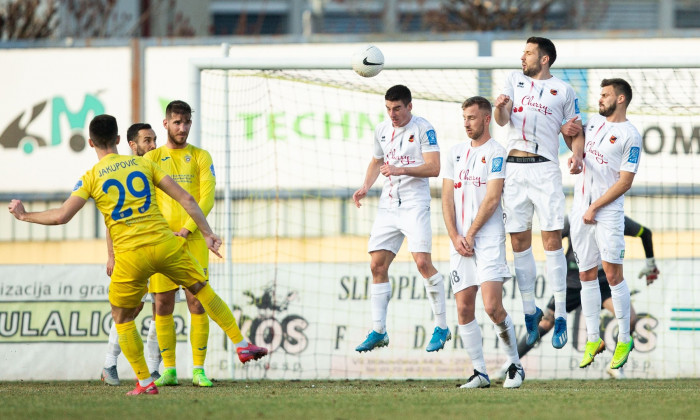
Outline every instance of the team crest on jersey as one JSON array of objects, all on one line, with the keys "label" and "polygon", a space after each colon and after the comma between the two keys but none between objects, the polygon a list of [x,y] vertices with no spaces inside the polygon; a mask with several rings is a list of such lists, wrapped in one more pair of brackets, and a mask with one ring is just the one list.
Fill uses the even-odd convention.
[{"label": "team crest on jersey", "polygon": [[76,191],[83,186],[83,184],[82,180],[79,180],[76,184],[73,189],[73,191]]},{"label": "team crest on jersey", "polygon": [[501,157],[497,157],[492,160],[492,168],[491,172],[499,172],[502,170],[503,164],[503,158]]},{"label": "team crest on jersey", "polygon": [[185,156],[185,160],[188,164],[190,162],[191,158],[190,154]]},{"label": "team crest on jersey", "polygon": [[435,131],[433,130],[428,130],[426,133],[426,135],[428,139],[430,145],[435,145],[437,144],[437,140]]},{"label": "team crest on jersey", "polygon": [[609,140],[611,144],[613,144],[617,141],[617,137],[614,135],[612,135]]},{"label": "team crest on jersey", "polygon": [[558,93],[559,92],[555,89],[550,89],[550,94],[554,96],[556,96]]},{"label": "team crest on jersey", "polygon": [[408,140],[410,142],[414,142],[414,136],[413,134],[411,135],[410,136]]},{"label": "team crest on jersey", "polygon": [[482,156],[481,161],[484,165],[486,162],[485,156]]},{"label": "team crest on jersey", "polygon": [[629,157],[627,162],[635,164],[638,163],[640,151],[640,147],[631,147]]},{"label": "team crest on jersey", "polygon": [[212,174],[215,178],[215,175],[216,177],[214,167],[213,163],[210,167],[210,170]]}]

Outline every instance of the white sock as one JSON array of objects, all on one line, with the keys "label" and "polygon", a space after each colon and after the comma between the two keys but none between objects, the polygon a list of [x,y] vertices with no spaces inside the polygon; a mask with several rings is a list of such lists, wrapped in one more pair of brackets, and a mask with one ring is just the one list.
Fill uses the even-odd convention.
[{"label": "white sock", "polygon": [[521,252],[514,252],[514,264],[518,286],[520,291],[523,304],[523,308],[524,314],[531,315],[536,312],[534,294],[536,275],[536,267],[534,257],[532,253],[532,249],[531,247],[526,250]]},{"label": "white sock", "polygon": [[106,355],[104,367],[109,367],[117,365],[117,359],[120,353],[121,353],[121,349],[118,340],[118,335],[116,329],[116,325],[117,324],[113,323],[110,330]]},{"label": "white sock", "polygon": [[546,259],[547,274],[554,293],[555,303],[555,318],[562,318],[566,319],[566,284],[567,264],[565,255],[562,249],[554,251],[545,251]]},{"label": "white sock", "polygon": [[248,346],[249,344],[246,339],[244,339],[240,342],[236,343],[234,343],[235,348],[243,348]]},{"label": "white sock", "polygon": [[147,379],[142,380],[138,380],[139,384],[143,387],[145,387],[149,385],[154,381],[150,375]]},{"label": "white sock", "polygon": [[486,365],[483,354],[482,336],[480,328],[476,320],[476,319],[465,325],[458,325],[458,331],[466,350],[472,361],[474,369],[484,374],[487,374]]},{"label": "white sock", "polygon": [[371,308],[373,324],[373,330],[378,333],[382,334],[386,332],[386,322],[388,305],[391,295],[391,285],[390,281],[385,283],[373,283],[371,286]]},{"label": "white sock", "polygon": [[435,325],[442,329],[447,329],[446,314],[446,294],[444,282],[444,277],[439,273],[437,273],[431,277],[424,280],[425,287],[435,318]]},{"label": "white sock", "polygon": [[494,328],[497,334],[500,338],[505,350],[510,363],[520,365],[520,361],[518,353],[516,336],[514,326],[512,320],[508,314],[507,315],[504,321],[500,323],[494,323]]},{"label": "white sock", "polygon": [[630,339],[630,294],[628,286],[625,280],[623,278],[622,282],[615,286],[610,286],[613,304],[616,317],[618,321],[618,342],[627,343]]},{"label": "white sock", "polygon": [[591,342],[597,341],[600,337],[600,326],[601,296],[598,278],[597,279],[590,281],[581,281],[582,288],[581,293],[581,300],[582,312],[585,318],[588,341]]},{"label": "white sock", "polygon": [[148,333],[146,346],[148,351],[147,354],[147,364],[150,372],[158,371],[162,358],[160,354],[160,350],[158,345],[155,321],[151,320]]}]

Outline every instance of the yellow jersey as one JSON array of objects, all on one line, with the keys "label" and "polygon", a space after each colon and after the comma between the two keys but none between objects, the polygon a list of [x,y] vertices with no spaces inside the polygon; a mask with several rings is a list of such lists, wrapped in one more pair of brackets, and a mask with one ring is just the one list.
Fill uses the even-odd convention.
[{"label": "yellow jersey", "polygon": [[133,250],[143,246],[158,244],[172,238],[173,234],[161,212],[155,199],[155,187],[167,174],[155,164],[140,157],[114,154],[108,154],[82,176],[73,189],[72,195],[88,200],[91,196],[95,201],[97,208],[104,216],[106,225],[109,230],[115,252]]},{"label": "yellow jersey", "polygon": [[[183,188],[194,197],[206,217],[214,206],[216,178],[212,158],[208,152],[189,143],[184,149],[171,149],[164,145],[147,153],[144,158],[155,163]],[[194,240],[203,238],[195,223],[180,204],[158,188],[156,194],[157,202],[172,231],[177,232],[183,227],[192,233],[187,238]]]}]

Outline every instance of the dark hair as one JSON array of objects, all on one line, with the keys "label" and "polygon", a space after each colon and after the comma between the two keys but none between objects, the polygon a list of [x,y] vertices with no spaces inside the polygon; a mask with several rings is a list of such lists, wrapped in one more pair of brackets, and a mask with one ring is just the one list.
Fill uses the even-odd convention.
[{"label": "dark hair", "polygon": [[105,149],[116,145],[118,134],[118,128],[116,118],[107,114],[103,114],[97,116],[92,119],[89,125],[89,135],[96,148]]},{"label": "dark hair", "polygon": [[139,131],[145,129],[152,129],[151,125],[147,123],[135,123],[128,128],[127,133],[127,140],[128,142],[135,141],[135,140],[138,136]]},{"label": "dark hair", "polygon": [[385,100],[394,102],[395,101],[401,101],[405,106],[412,102],[412,97],[411,92],[409,88],[403,85],[395,85],[387,90],[385,96]]},{"label": "dark hair", "polygon": [[190,106],[190,105],[183,101],[179,100],[176,100],[169,103],[166,108],[165,113],[167,119],[172,113],[184,115],[192,115],[193,111]]},{"label": "dark hair", "polygon": [[632,89],[630,85],[626,80],[619,78],[613,78],[609,79],[603,79],[601,83],[601,87],[612,86],[614,90],[616,95],[625,95],[625,100],[626,106],[628,106],[632,99]]},{"label": "dark hair", "polygon": [[539,52],[539,56],[547,55],[549,58],[549,66],[551,67],[554,63],[557,56],[556,49],[552,41],[549,39],[541,37],[531,37],[525,42],[528,43],[537,44]]},{"label": "dark hair", "polygon": [[485,112],[490,116],[492,111],[492,106],[490,102],[486,98],[479,96],[474,96],[465,100],[462,104],[462,109],[465,109],[474,105],[477,105],[479,109]]}]

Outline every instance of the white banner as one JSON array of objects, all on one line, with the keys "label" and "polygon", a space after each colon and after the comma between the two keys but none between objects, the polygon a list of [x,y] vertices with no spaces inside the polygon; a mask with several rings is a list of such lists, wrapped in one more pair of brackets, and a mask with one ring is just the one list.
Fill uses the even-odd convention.
[{"label": "white banner", "polygon": [[[471,363],[457,336],[455,306],[449,290],[447,312],[453,338],[438,354],[424,351],[433,329],[432,315],[421,278],[412,263],[395,263],[390,270],[393,292],[388,314],[389,347],[362,354],[353,351],[371,328],[369,293],[369,264],[306,263],[302,264],[237,264],[234,269],[235,287],[231,291],[217,274],[220,266],[212,266],[212,283],[224,300],[233,299],[234,312],[244,334],[257,344],[272,349],[271,355],[261,361],[243,366],[232,357],[231,347],[218,328],[212,324],[206,368],[211,378],[321,379],[328,378],[446,378],[465,379],[471,371]],[[0,365],[4,380],[81,380],[97,378],[103,363],[111,317],[107,300],[107,279],[102,265],[0,266]],[[691,260],[658,260],[663,275],[649,287],[635,276],[645,262],[631,259],[625,263],[626,277],[633,292],[632,302],[640,319],[636,326],[635,348],[626,367],[626,376],[638,378],[671,378],[681,376],[698,376],[700,368],[687,357],[700,347],[700,329],[697,316],[699,296],[691,275],[700,271],[700,262]],[[544,342],[523,358],[527,378],[602,378],[612,355],[616,320],[604,310],[602,320],[607,349],[588,370],[578,368],[585,342],[585,326],[579,310],[569,314],[569,342],[563,350],[554,350],[550,344],[551,334],[544,337]],[[485,355],[490,374],[494,375],[506,358],[478,297],[476,318],[482,327]],[[179,304],[176,311],[179,344],[177,354],[180,377],[190,376],[192,364],[187,342],[189,318],[185,304]],[[514,322],[519,336],[523,335],[523,319],[519,294],[509,280],[504,286],[504,303]],[[552,294],[543,272],[543,264],[538,262],[537,303],[543,309]],[[145,338],[151,309],[146,307],[136,322]],[[122,378],[134,378],[123,356],[118,367]],[[447,262],[437,266],[448,278]]]}]

